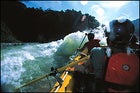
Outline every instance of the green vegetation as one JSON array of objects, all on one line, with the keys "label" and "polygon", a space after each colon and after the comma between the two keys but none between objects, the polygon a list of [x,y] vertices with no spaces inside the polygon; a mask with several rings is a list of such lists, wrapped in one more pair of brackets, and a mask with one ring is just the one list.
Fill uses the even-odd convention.
[{"label": "green vegetation", "polygon": [[[96,20],[94,16],[90,16],[89,14],[82,14],[81,11],[70,10],[62,11],[56,11],[48,9],[44,11],[43,12],[42,8],[27,8],[26,5],[25,5],[18,1],[1,1],[1,20],[7,25],[10,30],[2,30],[2,26],[1,28],[2,32],[0,33],[8,33],[6,34],[1,34],[2,38],[1,37],[1,42],[19,42],[17,41],[26,42],[49,42],[49,41],[61,39],[68,34],[74,32],[78,30],[83,31],[83,30],[92,28],[93,29],[99,26],[99,22]],[[82,15],[86,15],[86,19],[83,21],[81,21],[81,18],[84,16]],[[11,38],[10,41],[4,38],[5,37]],[[10,32],[10,36],[9,34]],[[15,39],[16,37],[16,41]]]}]

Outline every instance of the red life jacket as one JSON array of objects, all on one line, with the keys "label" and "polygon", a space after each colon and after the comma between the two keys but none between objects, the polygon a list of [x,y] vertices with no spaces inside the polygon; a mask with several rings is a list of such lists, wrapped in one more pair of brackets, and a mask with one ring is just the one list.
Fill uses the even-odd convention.
[{"label": "red life jacket", "polygon": [[107,69],[105,77],[105,81],[116,84],[120,85],[129,86],[131,87],[132,86],[136,84],[139,80],[139,59],[137,55],[133,54],[129,54],[129,55],[126,53],[116,53],[118,54],[113,54],[111,58],[109,60]]},{"label": "red life jacket", "polygon": [[94,39],[90,41],[85,44],[87,47],[89,52],[90,52],[92,48],[97,47],[99,47],[101,45],[99,44],[100,40],[98,39]]}]

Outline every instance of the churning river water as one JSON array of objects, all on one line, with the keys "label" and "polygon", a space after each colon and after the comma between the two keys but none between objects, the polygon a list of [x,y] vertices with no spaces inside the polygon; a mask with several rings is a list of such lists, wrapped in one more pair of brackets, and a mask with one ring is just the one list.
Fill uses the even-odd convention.
[{"label": "churning river water", "polygon": [[[69,60],[69,56],[73,55],[76,50],[79,46],[85,34],[80,32],[76,32],[68,35],[63,39],[57,41],[53,41],[48,43],[25,43],[21,45],[4,47],[1,47],[1,85],[2,91],[7,92],[14,92],[16,87],[17,87],[36,78],[37,78],[50,72],[51,67],[61,67],[65,65],[66,65]],[[47,77],[49,78],[45,78],[37,82],[22,88],[18,91],[23,92],[48,92],[56,81],[55,78],[51,77]],[[86,38],[83,43],[82,46],[87,40],[87,38]]]}]

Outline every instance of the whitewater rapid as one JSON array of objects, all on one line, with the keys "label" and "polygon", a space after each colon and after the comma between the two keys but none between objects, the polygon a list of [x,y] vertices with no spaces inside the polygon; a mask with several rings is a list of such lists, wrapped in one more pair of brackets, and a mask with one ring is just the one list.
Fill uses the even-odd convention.
[{"label": "whitewater rapid", "polygon": [[[69,57],[74,54],[76,50],[79,46],[85,35],[85,33],[81,32],[77,31],[79,32],[72,33],[66,36],[64,37],[66,38],[57,41],[53,41],[48,43],[41,43],[43,44],[37,43],[29,43],[17,46],[12,46],[4,48],[2,46],[1,51],[1,85],[2,91],[7,92],[13,92],[15,88],[38,77],[46,74],[50,72],[50,68],[53,66],[54,67],[60,67],[66,65],[69,60]],[[55,79],[50,77],[51,78],[46,78],[35,83],[31,85],[25,87],[20,90],[22,92],[37,92],[41,91],[41,92],[45,91],[49,91],[50,88],[56,80]],[[87,38],[86,37],[82,45],[82,47],[84,43],[87,42]]]}]

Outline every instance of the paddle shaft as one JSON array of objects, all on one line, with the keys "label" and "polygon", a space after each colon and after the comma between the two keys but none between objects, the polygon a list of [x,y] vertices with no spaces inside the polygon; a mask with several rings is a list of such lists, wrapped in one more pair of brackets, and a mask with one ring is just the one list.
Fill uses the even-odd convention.
[{"label": "paddle shaft", "polygon": [[[89,57],[89,55],[77,61],[74,61],[67,65],[58,69],[57,68],[58,72],[62,72],[63,71],[68,67],[74,66],[76,64],[80,62],[88,59]],[[17,90],[21,88],[31,84],[40,80],[51,75],[49,74],[51,73],[44,75],[31,81],[24,84],[16,88],[16,90]]]},{"label": "paddle shaft", "polygon": [[77,61],[74,61],[67,65],[58,69],[58,72],[62,72],[63,71],[67,68],[73,66],[78,63],[82,61],[84,61],[88,59],[89,59],[90,56],[89,55]]},{"label": "paddle shaft", "polygon": [[[81,43],[78,48],[80,48],[82,44],[86,37],[86,33]],[[77,55],[78,51],[77,49],[75,55]]]},{"label": "paddle shaft", "polygon": [[15,89],[17,90],[28,85],[29,85],[42,79],[49,76],[49,74],[45,74],[47,75],[44,75],[31,81],[23,84],[23,85],[20,86]]}]

